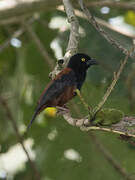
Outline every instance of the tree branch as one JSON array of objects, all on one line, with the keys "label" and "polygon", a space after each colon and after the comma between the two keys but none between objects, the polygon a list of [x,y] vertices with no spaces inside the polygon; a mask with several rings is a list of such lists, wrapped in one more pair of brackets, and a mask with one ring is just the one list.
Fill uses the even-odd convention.
[{"label": "tree branch", "polygon": [[0,98],[0,102],[5,110],[8,120],[10,121],[13,128],[15,132],[19,142],[20,142],[21,145],[23,150],[24,150],[24,151],[31,166],[33,170],[35,177],[34,175],[35,179],[36,180],[40,180],[41,178],[36,166],[34,162],[32,161],[30,156],[27,150],[24,145],[23,140],[23,138],[20,134],[18,128],[14,119],[10,110],[6,101],[6,100],[1,97]]},{"label": "tree branch", "polygon": [[[47,10],[46,11],[57,8],[56,7],[56,6],[61,5],[61,1],[59,0],[21,0],[19,2],[15,0],[1,0],[0,3],[0,24],[12,23],[16,22],[20,22],[20,18],[25,17],[27,17],[35,12],[43,11]],[[89,0],[85,0],[85,4],[86,2],[89,7],[107,6],[112,7],[125,9],[130,10],[135,10],[135,2],[125,2],[107,1],[103,1],[89,2]],[[74,4],[76,4],[76,1],[73,1]]]},{"label": "tree branch", "polygon": [[95,116],[99,110],[100,111],[106,101],[114,88],[123,70],[127,62],[130,55],[134,50],[134,46],[131,51],[129,51],[123,62],[122,61],[119,69],[117,73],[115,71],[114,74],[114,78],[111,84],[108,88],[101,101],[97,106],[94,111]]},{"label": "tree branch", "polygon": [[[101,131],[110,132],[116,134],[123,135],[131,137],[134,137],[135,139],[135,128],[134,130],[135,122],[135,117],[123,117],[120,121],[119,123],[113,124],[110,126],[96,126],[90,125],[88,116],[80,119],[76,118],[72,118],[71,114],[69,113],[71,112],[64,111],[64,113],[62,113],[64,118],[70,125],[78,127],[83,131],[99,130]],[[109,121],[109,116],[108,119]]]},{"label": "tree branch", "polygon": [[54,64],[54,60],[50,58],[50,55],[49,57],[48,53],[44,47],[44,46],[41,41],[33,30],[33,29],[27,22],[23,21],[22,24],[27,31],[28,31],[29,35],[35,43],[40,53],[44,59],[47,63],[51,70],[52,68],[53,70]]},{"label": "tree branch", "polygon": [[[11,35],[11,37],[7,38],[7,40],[3,43],[0,45],[0,53],[6,48],[10,45],[10,41],[14,38],[18,38],[19,37],[25,32],[25,28],[23,27],[20,28]],[[31,25],[36,19],[37,18],[33,17],[31,18],[27,21],[28,24]]]},{"label": "tree branch", "polygon": [[135,178],[135,177],[131,177],[130,174],[129,175],[125,168],[121,167],[121,165],[119,163],[112,155],[104,146],[92,132],[88,132],[89,135],[91,139],[91,142],[95,145],[97,150],[101,152],[105,158],[114,168],[118,172],[122,175],[123,178],[124,176],[124,180],[126,177],[126,180],[134,180]]},{"label": "tree branch", "polygon": [[[95,17],[95,19],[97,22],[99,24],[104,27],[116,32],[123,35],[128,37],[131,38],[135,38],[135,33],[131,32],[127,32],[127,31],[123,29],[113,25],[102,19],[97,17]],[[75,12],[76,16],[77,16],[84,19],[88,20],[86,16],[81,11],[77,9],[75,9]],[[57,10],[64,12],[64,7],[65,6],[61,5],[57,7]]]},{"label": "tree branch", "polygon": [[12,19],[18,19],[18,23],[20,19],[20,18],[24,16],[32,15],[35,12],[46,10],[47,11],[51,9],[52,8],[56,8],[56,6],[61,4],[61,1],[59,0],[27,0],[20,0],[19,2],[15,0],[1,0],[0,3],[0,21],[1,23],[5,21],[5,20]]},{"label": "tree branch", "polygon": [[[126,55],[128,54],[128,50],[121,45],[106,32],[101,28],[99,24],[98,24],[93,16],[87,8],[83,2],[83,0],[79,0],[79,3],[81,8],[83,12],[86,16],[90,24],[92,24],[99,33],[112,45],[116,48],[120,50],[120,51]],[[130,56],[131,58],[135,58],[134,57],[131,53]]]},{"label": "tree branch", "polygon": [[[134,180],[131,176],[130,178],[130,173],[129,175],[125,168],[123,168],[115,158],[114,156],[113,158],[111,154],[104,145],[95,134],[96,133],[94,133],[90,131],[87,134],[90,136],[91,140],[91,141],[96,147],[98,151],[100,151],[105,158],[110,164],[118,173],[122,175],[123,178],[125,178],[126,176],[127,180]],[[80,116],[81,114],[80,107],[76,104],[72,102],[72,107],[77,115]],[[130,138],[128,138],[128,142],[133,145],[135,146],[134,143],[134,141]]]},{"label": "tree branch", "polygon": [[[63,67],[67,65],[68,62],[70,57],[77,52],[78,47],[79,35],[78,31],[79,29],[79,24],[74,12],[74,10],[70,1],[71,0],[63,0],[63,2],[65,9],[67,15],[68,21],[71,25],[70,30],[70,34],[68,43],[67,50],[65,54],[64,59]],[[60,65],[58,63],[55,68],[51,73],[50,76],[53,78],[61,71],[62,67],[58,66]]]},{"label": "tree branch", "polygon": [[100,7],[105,6],[119,8],[129,10],[134,10],[135,12],[135,2],[124,2],[110,1],[92,1],[94,2],[89,2],[87,3],[87,7]]}]

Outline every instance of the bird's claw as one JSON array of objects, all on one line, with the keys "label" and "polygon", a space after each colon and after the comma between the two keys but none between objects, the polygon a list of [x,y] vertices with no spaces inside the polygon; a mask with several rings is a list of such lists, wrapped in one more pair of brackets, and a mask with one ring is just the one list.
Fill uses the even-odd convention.
[{"label": "bird's claw", "polygon": [[57,111],[58,115],[64,115],[62,114],[69,113],[70,112],[68,108],[66,107],[67,108],[63,107],[57,106],[56,107],[58,111],[58,113]]}]

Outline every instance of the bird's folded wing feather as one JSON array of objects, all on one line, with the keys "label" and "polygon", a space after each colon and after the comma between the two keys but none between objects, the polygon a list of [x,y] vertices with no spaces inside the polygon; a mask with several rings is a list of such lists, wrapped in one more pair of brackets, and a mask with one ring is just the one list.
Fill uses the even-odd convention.
[{"label": "bird's folded wing feather", "polygon": [[76,77],[74,71],[71,70],[73,69],[67,68],[66,68],[58,74],[55,79],[50,82],[43,92],[41,96],[35,111],[29,124],[27,128],[27,132],[35,118],[39,112],[43,110],[48,104],[49,101],[52,101],[52,103],[54,99],[59,99],[63,101],[62,103],[66,102],[72,98],[74,93],[73,91],[77,86],[76,81]]},{"label": "bird's folded wing feather", "polygon": [[40,106],[41,107],[49,101],[54,98],[59,96],[60,95],[64,92],[65,88],[69,88],[67,87],[69,86],[73,87],[72,86],[76,87],[76,78],[74,73],[71,69],[67,68],[65,68],[62,72],[58,74],[54,80],[49,84],[47,88],[45,88],[44,92],[42,94],[38,103],[38,107],[40,110]]}]

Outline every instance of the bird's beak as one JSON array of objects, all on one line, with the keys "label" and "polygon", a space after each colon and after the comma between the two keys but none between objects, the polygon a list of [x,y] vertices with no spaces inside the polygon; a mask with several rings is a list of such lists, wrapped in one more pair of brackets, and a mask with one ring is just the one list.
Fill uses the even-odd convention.
[{"label": "bird's beak", "polygon": [[88,66],[93,65],[98,65],[98,62],[94,59],[89,59],[91,60],[87,61],[87,64]]}]

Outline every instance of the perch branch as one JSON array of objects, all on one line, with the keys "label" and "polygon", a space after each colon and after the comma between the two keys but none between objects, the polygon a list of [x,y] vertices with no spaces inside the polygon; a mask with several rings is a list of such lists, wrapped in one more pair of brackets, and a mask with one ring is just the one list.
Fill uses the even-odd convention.
[{"label": "perch branch", "polygon": [[[95,133],[89,131],[88,133],[89,137],[90,135],[91,141],[97,148],[97,150],[98,150],[102,153],[105,158],[110,164],[118,173],[122,175],[123,178],[127,177],[128,180],[134,180],[130,178],[128,173],[125,168],[122,167],[117,160],[113,157],[112,156],[111,154],[107,149],[102,143],[99,139],[95,134]],[[81,115],[80,107],[77,104],[73,103],[72,102],[72,107],[78,116]],[[131,139],[130,142],[131,143],[133,144],[135,142],[131,142]],[[129,140],[128,141],[129,143]]]},{"label": "perch branch", "polygon": [[[83,0],[79,0],[79,3],[81,8],[83,12],[86,16],[90,24],[92,24],[99,33],[112,45],[116,48],[120,50],[120,51],[126,55],[128,55],[128,50],[121,45],[106,32],[101,28],[99,24],[98,24],[93,16],[87,8],[83,2]],[[135,58],[134,57],[131,53],[130,56],[131,58]]]},{"label": "perch branch", "polygon": [[70,112],[64,112],[63,115],[64,118],[70,125],[78,127],[83,131],[89,131],[93,130],[92,131],[96,130],[96,131],[98,130],[106,132],[110,132],[116,134],[123,135],[131,137],[134,137],[135,139],[135,128],[134,130],[135,122],[135,117],[123,117],[121,121],[118,123],[114,124],[110,126],[92,126],[94,125],[88,126],[89,124],[89,120],[88,116],[83,118],[77,119],[79,118],[72,118]]}]

